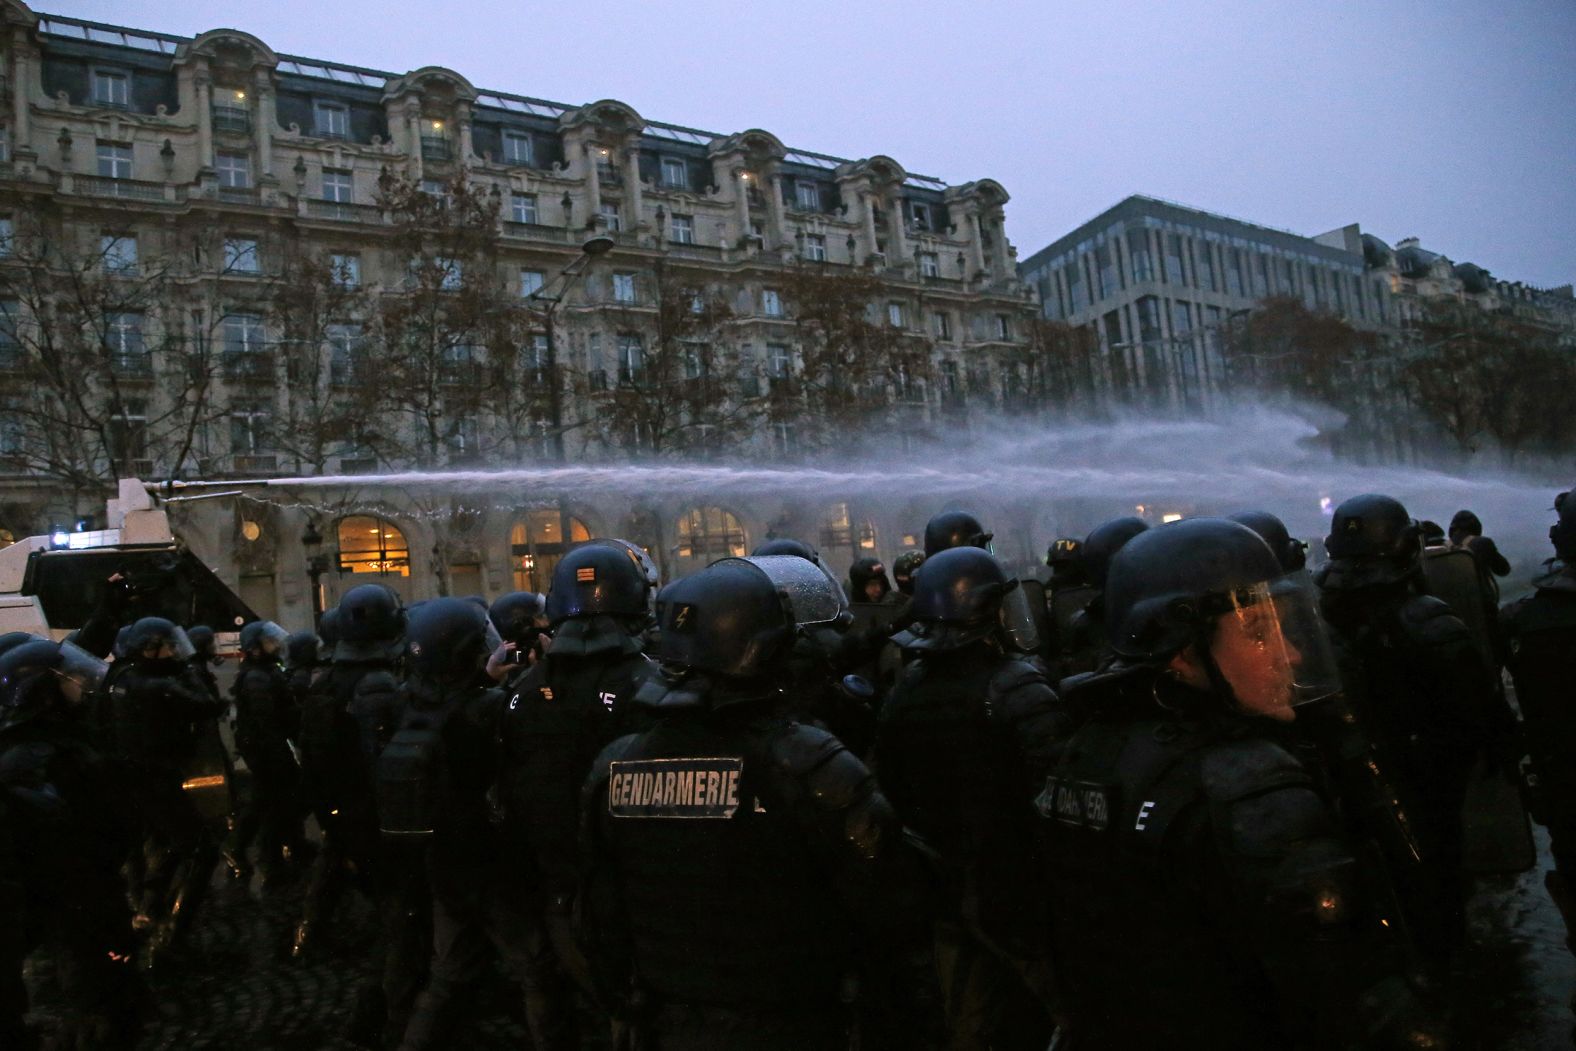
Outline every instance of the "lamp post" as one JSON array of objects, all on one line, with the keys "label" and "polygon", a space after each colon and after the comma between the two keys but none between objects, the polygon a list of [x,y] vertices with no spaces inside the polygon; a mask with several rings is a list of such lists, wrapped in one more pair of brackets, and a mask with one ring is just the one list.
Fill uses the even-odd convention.
[{"label": "lamp post", "polygon": [[[609,253],[615,244],[614,239],[606,234],[597,234],[582,242],[581,254],[560,270],[554,278],[530,294],[527,298],[541,305],[547,356],[546,368],[549,385],[549,412],[556,458],[561,461],[564,457],[561,393],[557,369],[557,353],[554,316],[557,308],[564,300],[578,278],[582,278],[592,259]],[[548,293],[555,284],[559,286],[555,293]]]},{"label": "lamp post", "polygon": [[320,550],[325,539],[319,532],[315,521],[309,519],[306,529],[301,538],[301,542],[308,555],[307,570],[310,580],[314,627],[318,624],[324,611],[321,577],[328,571],[328,556]]}]

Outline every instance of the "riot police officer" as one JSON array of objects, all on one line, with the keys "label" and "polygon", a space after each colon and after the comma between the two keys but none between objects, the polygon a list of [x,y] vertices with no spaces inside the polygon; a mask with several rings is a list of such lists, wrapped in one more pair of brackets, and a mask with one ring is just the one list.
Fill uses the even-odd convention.
[{"label": "riot police officer", "polygon": [[1090,583],[1083,564],[1083,542],[1080,538],[1060,537],[1048,546],[1045,562],[1051,574],[1046,586],[1050,637],[1047,641],[1047,659],[1058,681],[1070,675],[1093,670],[1093,655],[1091,647],[1081,639],[1077,617],[1095,597],[1096,591]]},{"label": "riot police officer", "polygon": [[1531,753],[1535,815],[1549,829],[1554,867],[1544,878],[1549,892],[1565,919],[1568,944],[1576,945],[1571,933],[1576,930],[1576,705],[1571,704],[1572,688],[1576,681],[1576,498],[1565,492],[1556,502],[1557,520],[1548,533],[1559,562],[1533,582],[1533,594],[1504,606],[1499,620],[1508,645],[1509,663]]},{"label": "riot police officer", "polygon": [[526,982],[532,973],[530,956],[540,945],[538,920],[514,878],[520,870],[514,859],[521,846],[500,832],[489,797],[498,760],[497,727],[504,699],[483,670],[498,641],[483,605],[464,599],[446,597],[424,601],[411,609],[407,633],[409,660],[398,725],[377,762],[378,809],[383,835],[420,849],[432,896],[432,954],[428,980],[416,1000],[399,1046],[404,1051],[455,1046],[456,1033],[495,950],[518,981]]},{"label": "riot police officer", "polygon": [[[1043,942],[1039,863],[1033,837],[1032,788],[1043,777],[1057,738],[1071,729],[1070,719],[1039,668],[1010,651],[1003,623],[1004,597],[1017,585],[988,551],[959,546],[929,556],[916,575],[912,612],[916,622],[894,640],[919,657],[905,671],[881,711],[873,754],[881,785],[901,818],[941,856],[946,912],[936,930],[936,950],[952,1047],[1041,1046],[1049,1039],[1054,994]],[[1005,1032],[998,1026],[1005,1012],[1013,1020]]]},{"label": "riot police officer", "polygon": [[649,623],[657,570],[641,548],[623,540],[598,539],[575,547],[555,565],[545,611],[555,639],[545,658],[530,668],[519,681],[503,715],[500,785],[510,837],[529,851],[518,883],[522,894],[536,893],[538,900],[522,904],[537,916],[535,936],[550,934],[553,948],[533,962],[527,987],[527,1016],[536,1046],[544,1050],[575,1047],[572,1013],[573,997],[563,980],[564,968],[586,981],[585,966],[570,936],[570,912],[579,882],[578,835],[579,794],[596,755],[611,741],[645,724],[632,705],[635,694],[656,668],[642,650],[642,635]]},{"label": "riot police officer", "polygon": [[900,666],[899,652],[890,642],[891,635],[911,620],[908,598],[893,590],[880,558],[866,557],[854,561],[849,570],[850,611],[853,617],[848,634],[848,671],[872,684],[879,698],[891,688]]},{"label": "riot police officer", "polygon": [[947,549],[958,547],[972,547],[989,550],[993,536],[973,514],[957,510],[948,510],[933,516],[927,523],[924,533],[924,553],[927,558]]},{"label": "riot police officer", "polygon": [[793,594],[798,617],[829,621],[843,610],[841,591],[834,580],[800,558],[724,559],[663,589],[657,598],[664,674],[648,681],[636,700],[656,716],[653,729],[616,740],[599,755],[586,786],[588,881],[584,904],[588,950],[601,993],[643,1042],[670,1050],[828,1051],[848,1047],[851,1016],[860,1009],[861,958],[889,946],[918,911],[914,876],[898,823],[868,770],[835,737],[784,717],[784,667],[797,629],[784,593]]},{"label": "riot police officer", "polygon": [[300,771],[290,745],[299,732],[300,715],[280,658],[291,637],[273,621],[254,621],[241,628],[240,643],[243,659],[232,690],[236,716],[235,743],[251,774],[251,796],[224,848],[226,861],[238,875],[249,872],[247,848],[255,836],[258,846],[258,866],[266,889],[288,875],[290,862],[300,863],[303,838],[300,799]]},{"label": "riot police officer", "polygon": [[1291,537],[1285,524],[1277,515],[1261,510],[1247,510],[1228,515],[1227,519],[1246,526],[1260,536],[1276,556],[1284,571],[1289,573],[1305,568],[1308,543]]},{"label": "riot police officer", "polygon": [[1095,1051],[1150,1047],[1236,1049],[1436,1047],[1402,979],[1400,949],[1366,888],[1363,873],[1308,772],[1278,742],[1301,702],[1339,689],[1307,587],[1287,588],[1276,556],[1252,530],[1228,520],[1199,518],[1166,525],[1134,537],[1111,561],[1105,590],[1107,623],[1117,661],[1069,689],[1068,699],[1092,715],[1072,737],[1036,798],[1051,873],[1047,886],[1058,958],[1067,987],[1068,1043]]},{"label": "riot police officer", "polygon": [[313,679],[322,665],[322,643],[317,633],[310,631],[302,631],[290,634],[285,643],[285,671],[291,696],[298,712],[305,704]]},{"label": "riot police officer", "polygon": [[138,893],[141,914],[155,927],[149,946],[149,962],[155,962],[177,946],[191,926],[206,893],[219,851],[183,786],[191,757],[193,724],[220,716],[225,706],[189,674],[189,662],[196,652],[182,628],[163,618],[147,616],[130,625],[124,640],[126,659],[114,662],[107,684],[114,750],[130,769],[132,786],[153,852]]},{"label": "riot police officer", "polygon": [[0,946],[0,1046],[27,1047],[21,1016],[27,1005],[21,982],[21,959],[42,943],[54,943],[58,975],[71,1007],[56,1038],[60,1046],[130,1049],[141,1032],[142,985],[133,965],[133,938],[118,869],[133,841],[134,823],[129,820],[112,770],[91,740],[83,707],[107,674],[107,665],[69,643],[35,639],[0,655],[0,896],[0,922],[8,926]]},{"label": "riot police officer", "polygon": [[1436,967],[1442,967],[1465,937],[1464,882],[1461,871],[1461,814],[1470,772],[1477,757],[1508,734],[1514,723],[1496,694],[1490,673],[1465,624],[1439,599],[1420,593],[1421,567],[1420,529],[1401,503],[1384,495],[1367,494],[1347,499],[1336,508],[1325,546],[1330,559],[1317,573],[1322,615],[1333,631],[1348,696],[1357,715],[1370,733],[1380,760],[1394,778],[1423,856],[1423,865],[1393,872],[1408,922],[1419,948]]}]

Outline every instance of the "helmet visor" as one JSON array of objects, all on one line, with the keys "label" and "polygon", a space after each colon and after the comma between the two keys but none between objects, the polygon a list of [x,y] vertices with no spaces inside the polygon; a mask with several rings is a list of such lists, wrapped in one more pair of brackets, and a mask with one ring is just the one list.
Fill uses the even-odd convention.
[{"label": "helmet visor", "polygon": [[842,587],[822,565],[797,556],[752,556],[738,560],[751,564],[767,575],[776,589],[785,595],[795,622],[801,627],[836,621],[845,609],[846,595]]},{"label": "helmet visor", "polygon": [[260,624],[254,644],[260,647],[265,653],[276,654],[284,651],[288,644],[289,634],[284,628],[275,622],[265,621]]},{"label": "helmet visor", "polygon": [[1249,714],[1284,720],[1293,719],[1295,706],[1328,698],[1342,689],[1335,656],[1318,609],[1317,591],[1307,573],[1298,572],[1270,581],[1236,589],[1223,597],[1224,608],[1216,619],[1210,654],[1231,689],[1240,708]]},{"label": "helmet visor", "polygon": [[61,663],[54,668],[61,693],[69,704],[77,707],[102,687],[109,670],[109,664],[68,641],[60,644]]},{"label": "helmet visor", "polygon": [[626,540],[614,538],[605,540],[592,541],[595,543],[601,543],[615,546],[623,550],[638,567],[648,587],[655,590],[660,584],[660,574],[657,566],[645,549],[636,543]]}]

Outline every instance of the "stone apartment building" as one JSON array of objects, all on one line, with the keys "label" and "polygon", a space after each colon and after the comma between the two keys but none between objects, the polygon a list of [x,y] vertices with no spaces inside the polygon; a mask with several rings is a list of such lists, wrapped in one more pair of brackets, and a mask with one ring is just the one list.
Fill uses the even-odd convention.
[{"label": "stone apartment building", "polygon": [[[560,455],[577,464],[640,452],[599,441],[594,424],[621,387],[636,382],[647,348],[628,318],[657,310],[654,275],[676,270],[728,304],[727,319],[711,337],[730,347],[729,398],[793,377],[800,348],[781,285],[804,268],[878,279],[871,317],[927,349],[930,377],[890,396],[917,430],[971,402],[982,415],[996,402],[1002,357],[1021,351],[1034,310],[1002,221],[1007,192],[990,178],[955,186],[910,172],[885,155],[849,160],[789,147],[763,129],[721,135],[648,119],[619,100],[573,106],[474,86],[458,71],[431,66],[399,74],[280,54],[244,31],[214,30],[191,39],[35,12],[18,0],[0,1],[0,268],[8,269],[0,338],[0,528],[21,537],[93,512],[110,456],[143,477],[240,478],[398,470],[416,463],[346,433],[313,462],[288,445],[304,404],[335,404],[380,379],[377,362],[351,369],[361,318],[342,317],[306,342],[290,334],[291,312],[258,307],[259,287],[277,287],[290,258],[329,260],[336,280],[373,297],[400,294],[408,263],[393,246],[381,185],[395,176],[440,199],[459,181],[493,196],[499,217],[486,254],[497,280],[531,303],[521,368],[551,375],[550,409],[509,422],[450,407],[439,453],[422,466],[517,464]],[[362,579],[385,579],[413,595],[544,586],[553,561],[570,544],[591,534],[641,533],[680,571],[789,528],[826,544],[842,564],[861,552],[895,553],[923,519],[832,498],[823,506],[716,507],[701,495],[642,507],[567,505],[550,492],[507,493],[477,516],[435,512],[409,493],[349,483],[316,498],[359,513],[217,501],[184,512],[190,541],[264,613],[299,613],[314,581],[323,602]],[[102,451],[61,439],[35,457],[37,395],[7,377],[28,354],[51,358],[49,320],[63,267],[78,298],[108,295],[87,342],[104,350],[105,371],[70,388],[86,401],[113,387],[114,411],[97,429]],[[721,435],[716,452],[791,458],[796,449],[794,414],[779,409],[744,433]],[[49,292],[18,294],[45,273]],[[215,367],[194,381],[193,355]],[[142,281],[146,302],[124,291]]]}]

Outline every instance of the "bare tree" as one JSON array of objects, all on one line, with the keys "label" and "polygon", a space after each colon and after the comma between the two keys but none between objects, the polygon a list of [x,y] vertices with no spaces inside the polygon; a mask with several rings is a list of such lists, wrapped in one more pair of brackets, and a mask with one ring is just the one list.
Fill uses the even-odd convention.
[{"label": "bare tree", "polygon": [[19,470],[63,482],[72,492],[97,498],[120,477],[149,472],[178,474],[191,463],[205,427],[212,421],[215,371],[208,326],[201,311],[183,314],[192,275],[178,268],[194,253],[171,244],[156,252],[141,251],[136,237],[105,234],[89,245],[37,217],[8,244],[0,268],[0,384],[4,399],[0,438],[6,458]]}]

